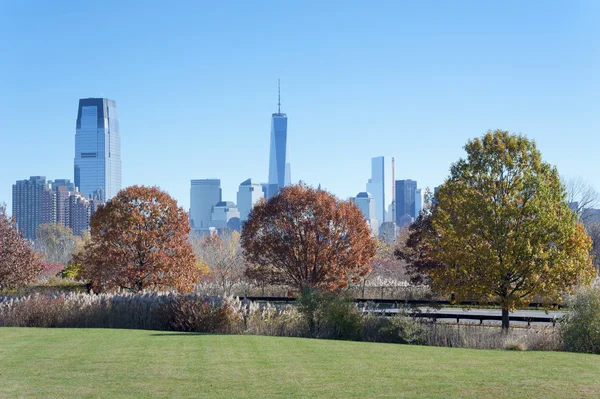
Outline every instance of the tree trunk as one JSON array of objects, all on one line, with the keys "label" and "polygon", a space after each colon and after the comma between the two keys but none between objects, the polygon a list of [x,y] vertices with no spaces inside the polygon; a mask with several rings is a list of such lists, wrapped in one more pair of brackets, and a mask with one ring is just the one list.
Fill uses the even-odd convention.
[{"label": "tree trunk", "polygon": [[507,332],[509,328],[509,310],[504,308],[502,310],[502,330]]}]

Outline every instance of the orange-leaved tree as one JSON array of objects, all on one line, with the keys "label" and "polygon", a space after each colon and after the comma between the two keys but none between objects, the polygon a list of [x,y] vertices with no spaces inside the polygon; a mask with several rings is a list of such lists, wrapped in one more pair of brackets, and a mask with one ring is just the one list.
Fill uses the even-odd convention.
[{"label": "orange-leaved tree", "polygon": [[274,278],[298,289],[308,286],[332,291],[346,286],[351,282],[357,282],[371,271],[369,264],[375,253],[375,245],[369,228],[359,208],[350,201],[342,201],[326,191],[300,184],[286,187],[267,201],[260,202],[253,208],[242,231],[241,242],[246,259],[251,264],[264,270],[271,270]]},{"label": "orange-leaved tree", "polygon": [[0,290],[15,288],[19,286],[25,285],[35,280],[43,268],[39,255],[32,250],[27,242],[18,231],[13,219],[9,219],[6,214],[5,205],[0,204]]},{"label": "orange-leaved tree", "polygon": [[93,290],[97,292],[121,288],[136,292],[151,288],[174,288],[184,291],[191,291],[199,279],[199,273],[191,246],[188,241],[190,226],[187,214],[170,195],[156,187],[132,186],[122,190],[95,213],[91,220],[91,239],[74,262],[82,265],[81,278],[89,281]]}]

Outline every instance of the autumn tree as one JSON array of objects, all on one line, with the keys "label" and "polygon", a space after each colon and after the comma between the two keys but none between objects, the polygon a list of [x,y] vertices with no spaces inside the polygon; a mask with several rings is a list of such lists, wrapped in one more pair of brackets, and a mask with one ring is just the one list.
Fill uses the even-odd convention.
[{"label": "autumn tree", "polygon": [[96,292],[120,288],[136,292],[151,288],[176,288],[183,291],[191,291],[199,278],[194,255],[188,239],[190,228],[187,214],[170,195],[156,187],[132,186],[120,191],[117,195],[96,211],[91,220],[91,240],[85,245],[83,253],[73,263],[82,265],[80,276],[89,281]]},{"label": "autumn tree", "polygon": [[52,223],[46,223],[39,226],[36,233],[36,238],[33,245],[34,249],[42,254],[46,263],[61,265],[67,265],[81,239],[82,238],[74,236],[71,229],[60,224]]},{"label": "autumn tree", "polygon": [[579,282],[588,282],[594,274],[589,253],[591,242],[577,216],[569,209],[564,188],[556,169],[543,161],[535,143],[520,135],[512,135],[505,131],[497,130],[468,142],[464,148],[468,156],[452,165],[450,176],[439,188],[435,197],[436,205],[423,214],[412,227],[404,257],[411,262],[411,271],[422,271],[435,291],[448,295],[453,294],[456,300],[498,301],[502,309],[502,328],[509,329],[509,311],[529,303],[535,295],[557,302],[561,300],[561,296]]},{"label": "autumn tree", "polygon": [[324,190],[311,188],[303,184],[287,186],[267,201],[260,202],[252,210],[242,232],[241,241],[246,260],[254,266],[272,270],[276,278],[281,278],[285,283],[298,289],[309,286],[333,291],[345,287],[351,282],[357,282],[371,271],[369,264],[375,253],[375,245],[371,236],[371,232],[359,208],[350,201],[342,201]]},{"label": "autumn tree", "polygon": [[0,203],[0,290],[10,289],[25,285],[35,280],[41,271],[43,267],[38,255],[32,250],[27,242],[18,232],[14,219],[9,219],[6,213],[6,206]]},{"label": "autumn tree", "polygon": [[214,234],[198,237],[193,237],[191,240],[192,246],[197,259],[201,264],[207,266],[213,282],[220,290],[223,295],[232,295],[232,288],[244,278],[245,264],[240,243],[240,234],[236,231],[229,233],[220,235]]}]

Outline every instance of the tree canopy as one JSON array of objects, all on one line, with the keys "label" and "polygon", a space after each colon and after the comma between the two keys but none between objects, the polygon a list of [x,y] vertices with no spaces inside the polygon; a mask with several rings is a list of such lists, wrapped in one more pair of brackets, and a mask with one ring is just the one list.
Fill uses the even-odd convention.
[{"label": "tree canopy", "polygon": [[132,186],[121,191],[112,199],[96,211],[91,220],[91,239],[73,262],[82,265],[80,277],[89,281],[96,292],[120,288],[136,292],[150,288],[175,288],[185,291],[191,291],[199,278],[194,255],[188,237],[190,226],[187,214],[170,195],[156,187]]},{"label": "tree canopy", "polygon": [[32,282],[36,279],[43,268],[40,258],[30,247],[28,243],[21,235],[18,231],[13,219],[9,219],[6,213],[4,204],[0,204],[0,290],[8,289],[12,289]]},{"label": "tree canopy", "polygon": [[253,208],[242,231],[241,242],[247,261],[260,270],[256,275],[262,275],[284,283],[299,289],[308,286],[330,290],[334,290],[345,287],[351,282],[357,282],[371,271],[369,263],[375,254],[375,245],[369,228],[359,208],[350,201],[342,201],[326,191],[300,184],[286,187],[267,201],[260,202]]},{"label": "tree canopy", "polygon": [[435,291],[454,296],[456,300],[499,301],[503,311],[503,328],[509,328],[508,312],[528,304],[536,295],[558,303],[563,294],[580,282],[588,282],[594,274],[589,253],[591,242],[583,226],[568,206],[565,189],[555,168],[544,162],[534,142],[521,135],[513,135],[505,131],[497,130],[467,142],[465,148],[468,157],[452,165],[449,178],[438,189],[435,199],[436,204],[421,216],[411,228],[411,233],[402,256],[409,261],[412,273],[425,275]]}]

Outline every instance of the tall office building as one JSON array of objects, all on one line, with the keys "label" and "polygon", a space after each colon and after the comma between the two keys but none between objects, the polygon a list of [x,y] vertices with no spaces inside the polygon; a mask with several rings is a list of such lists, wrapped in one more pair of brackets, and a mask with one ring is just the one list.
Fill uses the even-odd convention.
[{"label": "tall office building", "polygon": [[371,177],[366,185],[366,191],[371,194],[375,201],[376,205],[376,218],[380,224],[381,223],[394,220],[394,215],[388,215],[386,211],[391,204],[392,200],[393,180],[393,176],[392,172],[393,164],[391,157],[378,156],[371,159]]},{"label": "tall office building", "polygon": [[376,217],[377,212],[377,208],[375,199],[370,193],[366,192],[359,192],[357,196],[353,198],[353,202],[356,204],[363,214],[373,234],[376,235],[378,234],[379,226],[379,222]]},{"label": "tall office building", "polygon": [[261,184],[256,182],[251,179],[248,179],[240,184],[239,189],[237,195],[237,205],[239,212],[240,216],[239,216],[242,223],[246,221],[250,212],[253,207],[258,201],[264,197]]},{"label": "tall office building", "polygon": [[271,125],[270,148],[269,173],[268,182],[267,199],[278,193],[280,189],[290,184],[291,180],[291,176],[289,158],[289,150],[287,132],[287,114],[281,113],[280,90],[278,90],[278,112],[272,115]]},{"label": "tall office building", "polygon": [[398,226],[406,224],[406,218],[403,217],[407,215],[415,219],[415,193],[417,189],[417,182],[409,179],[407,180],[396,180],[395,185],[396,194],[395,192],[396,210],[395,221]]},{"label": "tall office building", "polygon": [[190,199],[190,222],[192,229],[206,229],[210,227],[211,217],[213,206],[222,201],[222,192],[219,179],[201,179],[197,180],[191,180]]},{"label": "tall office building", "polygon": [[27,239],[35,239],[38,226],[43,223],[51,221],[54,216],[52,203],[53,199],[49,183],[46,180],[45,176],[32,176],[27,180],[20,180],[15,183],[12,188],[12,204],[13,208],[12,213],[15,218],[18,230]]},{"label": "tall office building", "polygon": [[420,213],[422,209],[422,189],[416,189],[415,192],[415,202],[414,219],[418,218]]},{"label": "tall office building", "polygon": [[228,201],[220,201],[212,207],[210,226],[220,230],[228,229],[240,231],[240,213],[235,203]]},{"label": "tall office building", "polygon": [[121,158],[119,125],[115,101],[102,98],[88,98],[79,100],[78,114],[76,124],[74,171],[75,186],[87,197],[104,201],[111,199],[121,188]]}]

